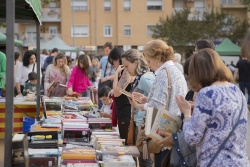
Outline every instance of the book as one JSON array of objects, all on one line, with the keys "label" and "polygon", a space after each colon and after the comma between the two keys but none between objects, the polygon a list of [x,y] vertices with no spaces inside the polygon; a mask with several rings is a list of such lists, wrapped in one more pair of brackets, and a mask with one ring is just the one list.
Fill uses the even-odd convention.
[{"label": "book", "polygon": [[114,155],[103,155],[103,157],[104,167],[136,167],[135,161],[134,160],[132,156],[130,155],[112,156]]},{"label": "book", "polygon": [[48,167],[52,166],[56,166],[57,162],[57,157],[53,156],[55,157],[51,157],[46,155],[42,156],[44,155],[41,155],[37,156],[31,156],[29,157],[29,161],[30,167],[43,166],[48,166]]},{"label": "book", "polygon": [[[132,96],[132,94],[131,93],[126,91],[127,90],[121,90],[120,92],[125,95],[131,98]],[[134,96],[134,98],[137,102],[141,103],[141,99],[137,98],[139,97]]]},{"label": "book", "polygon": [[145,124],[145,135],[155,140],[160,140],[164,138],[158,133],[161,131],[172,133],[175,133],[180,129],[182,122],[180,118],[180,117],[174,115],[165,109],[166,108],[160,107],[158,110],[151,107],[149,107],[147,111],[147,114]]},{"label": "book", "polygon": [[13,167],[29,167],[29,159],[28,148],[28,144],[27,135],[25,134],[15,134],[12,139],[12,159]]},{"label": "book", "polygon": [[140,155],[140,153],[137,147],[135,146],[120,146],[108,145],[104,145],[101,149],[102,154],[113,155],[117,156],[122,155],[132,155],[134,157],[139,157]]},{"label": "book", "polygon": [[54,81],[51,83],[50,84],[47,89],[55,88],[57,85],[58,84]]},{"label": "book", "polygon": [[59,86],[66,88],[69,88],[67,86],[63,84],[59,84]]},{"label": "book", "polygon": [[85,148],[63,148],[61,155],[61,158],[64,160],[95,160],[96,156],[96,153],[94,148],[87,147]]}]

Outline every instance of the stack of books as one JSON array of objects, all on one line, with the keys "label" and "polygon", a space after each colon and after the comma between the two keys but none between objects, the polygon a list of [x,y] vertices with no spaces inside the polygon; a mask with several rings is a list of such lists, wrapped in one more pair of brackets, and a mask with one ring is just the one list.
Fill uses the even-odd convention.
[{"label": "stack of books", "polygon": [[89,166],[93,167],[97,167],[99,166],[97,162],[96,161],[96,152],[94,148],[88,147],[79,147],[77,148],[74,147],[70,148],[63,148],[61,155],[61,166],[63,167],[67,167],[71,165],[73,167],[81,167],[81,166],[85,167]]}]

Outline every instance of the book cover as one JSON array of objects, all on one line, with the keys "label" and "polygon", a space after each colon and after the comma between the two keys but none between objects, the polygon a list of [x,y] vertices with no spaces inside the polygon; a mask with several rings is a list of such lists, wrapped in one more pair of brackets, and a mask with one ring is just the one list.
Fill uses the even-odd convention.
[{"label": "book cover", "polygon": [[[175,133],[180,129],[182,122],[180,118],[180,117],[174,115],[165,109],[166,108],[160,107],[162,108],[159,108],[155,118],[153,122],[153,124],[149,134],[147,136],[155,140],[160,140],[164,138],[158,133],[161,131],[172,133]],[[147,120],[146,123],[147,125]]]},{"label": "book cover", "polygon": [[51,83],[50,84],[47,89],[55,88],[57,85],[58,84],[54,81]]},{"label": "book cover", "polygon": [[119,156],[107,155],[103,155],[103,157],[104,167],[136,167],[135,161],[134,160],[131,155],[123,155]]},{"label": "book cover", "polygon": [[122,155],[132,155],[134,157],[139,157],[140,155],[140,153],[137,147],[135,146],[122,146],[108,145],[104,145],[101,149],[102,154],[113,155],[117,156]]},{"label": "book cover", "polygon": [[96,156],[96,153],[94,148],[87,147],[85,148],[64,148],[61,154],[61,158],[65,160],[95,160]]},{"label": "book cover", "polygon": [[12,159],[13,167],[29,167],[29,159],[28,148],[28,144],[27,135],[25,134],[15,134],[12,139]]},{"label": "book cover", "polygon": [[[127,90],[121,90],[120,92],[128,97],[130,97],[131,99],[132,95],[131,93],[126,91]],[[138,97],[134,96],[135,101],[136,101],[140,103],[141,103],[141,101]]]},{"label": "book cover", "polygon": [[48,167],[52,166],[56,166],[57,162],[57,157],[41,156],[36,156],[38,157],[32,156],[30,158],[29,156],[29,161],[30,167],[44,166]]},{"label": "book cover", "polygon": [[145,131],[145,135],[147,136],[149,135],[154,122],[156,116],[158,111],[156,108],[152,107],[148,107],[146,115]]}]

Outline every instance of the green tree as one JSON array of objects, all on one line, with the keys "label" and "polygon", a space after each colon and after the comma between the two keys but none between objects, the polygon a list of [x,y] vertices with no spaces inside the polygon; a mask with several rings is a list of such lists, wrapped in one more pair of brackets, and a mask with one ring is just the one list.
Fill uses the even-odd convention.
[{"label": "green tree", "polygon": [[184,9],[183,11],[177,12],[171,16],[167,16],[166,18],[160,18],[159,22],[153,30],[153,38],[165,40],[169,45],[183,49],[184,47],[189,46],[193,46],[198,40],[203,38],[210,39],[213,41],[220,41],[225,38],[229,38],[234,42],[240,42],[244,36],[247,30],[250,25],[248,19],[241,21],[237,18],[229,17],[231,16],[224,12],[220,13],[214,10],[210,11],[206,11],[203,16],[202,21],[195,18],[191,20],[189,19],[190,9]]},{"label": "green tree", "polygon": [[245,5],[248,9],[250,12],[250,0],[240,0],[241,3]]},{"label": "green tree", "polygon": [[6,27],[6,23],[1,22],[0,25],[0,29],[2,27]]}]

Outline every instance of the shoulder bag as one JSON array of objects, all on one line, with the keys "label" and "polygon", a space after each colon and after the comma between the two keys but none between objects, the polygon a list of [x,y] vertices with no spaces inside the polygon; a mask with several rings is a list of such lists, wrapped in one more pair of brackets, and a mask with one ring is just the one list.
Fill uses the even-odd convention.
[{"label": "shoulder bag", "polygon": [[130,124],[128,129],[127,144],[130,146],[134,146],[135,144],[135,131],[134,116],[134,107],[132,107],[131,116]]},{"label": "shoulder bag", "polygon": [[[151,153],[154,154],[159,153],[163,147],[158,145],[157,143],[150,138],[148,138],[145,134],[145,118],[142,122],[142,123],[138,128],[138,133],[136,141],[136,145],[139,150],[139,151],[143,153],[143,159],[148,159],[148,153],[151,154]],[[166,70],[168,79],[168,98],[166,104],[165,109],[168,110],[170,98],[171,88],[171,81],[170,74],[167,68],[163,68]]]}]

